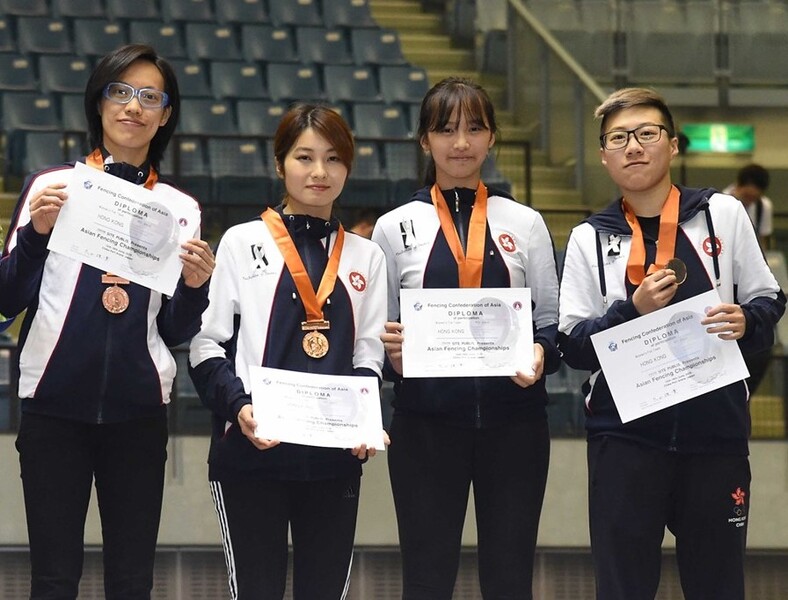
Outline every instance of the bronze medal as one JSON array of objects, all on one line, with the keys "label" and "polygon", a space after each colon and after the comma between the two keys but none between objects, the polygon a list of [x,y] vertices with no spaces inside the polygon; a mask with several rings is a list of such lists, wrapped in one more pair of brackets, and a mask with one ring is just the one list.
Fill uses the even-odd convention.
[{"label": "bronze medal", "polygon": [[129,297],[126,291],[122,288],[116,285],[114,285],[105,289],[102,295],[102,302],[105,309],[112,314],[119,314],[124,312],[129,306]]},{"label": "bronze medal", "polygon": [[302,348],[307,355],[313,358],[321,358],[327,354],[329,348],[329,344],[328,340],[324,334],[318,331],[309,331],[304,337],[302,343]]},{"label": "bronze medal", "polygon": [[676,279],[677,284],[680,285],[686,280],[687,276],[687,268],[684,262],[680,259],[676,258],[671,258],[673,259],[668,260],[664,268],[674,271]]}]

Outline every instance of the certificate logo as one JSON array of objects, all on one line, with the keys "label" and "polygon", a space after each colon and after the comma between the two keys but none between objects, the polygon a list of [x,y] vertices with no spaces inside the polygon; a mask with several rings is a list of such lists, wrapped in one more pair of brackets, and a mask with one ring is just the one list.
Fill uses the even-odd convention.
[{"label": "certificate logo", "polygon": [[618,350],[618,346],[616,342],[615,341],[611,341],[607,346],[609,351],[611,352],[615,352]]},{"label": "certificate logo", "polygon": [[498,240],[499,244],[506,252],[511,253],[515,252],[517,250],[515,242],[512,236],[508,233],[504,233],[498,236]]},{"label": "certificate logo", "polygon": [[178,222],[181,227],[185,227],[188,225],[188,221],[186,218],[182,217],[178,219]]},{"label": "certificate logo", "polygon": [[358,292],[362,292],[367,288],[367,283],[364,276],[360,273],[354,271],[349,274],[349,281],[351,286]]},{"label": "certificate logo", "polygon": [[519,311],[522,309],[523,305],[520,301],[516,301],[513,303],[513,307],[515,311]]},{"label": "certificate logo", "polygon": [[423,308],[423,307],[422,303],[418,302],[416,302],[413,306],[414,308],[417,312],[422,310]]},{"label": "certificate logo", "polygon": [[85,180],[83,183],[83,187],[88,190],[92,189],[93,185],[92,181],[90,180]]}]

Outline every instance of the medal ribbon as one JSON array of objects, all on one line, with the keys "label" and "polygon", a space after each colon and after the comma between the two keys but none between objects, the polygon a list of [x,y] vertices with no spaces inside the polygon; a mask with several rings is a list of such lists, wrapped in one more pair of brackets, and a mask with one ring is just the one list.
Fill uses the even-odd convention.
[{"label": "medal ribbon", "polygon": [[274,209],[268,208],[260,215],[268,227],[283,257],[305,307],[306,311],[307,323],[324,321],[322,309],[327,299],[334,289],[338,272],[339,262],[344,242],[344,229],[340,224],[336,239],[316,294],[306,269],[295,245],[280,215]]},{"label": "medal ribbon", "polygon": [[480,181],[477,187],[475,200],[471,215],[467,243],[467,254],[463,249],[447,204],[437,183],[431,188],[431,198],[439,217],[441,228],[458,267],[459,282],[460,288],[481,288],[482,271],[485,241],[487,205],[487,187]]},{"label": "medal ribbon", "polygon": [[[91,154],[87,156],[86,163],[89,166],[103,171],[103,156],[100,149],[96,148]],[[149,170],[148,178],[143,185],[147,189],[151,191],[158,179],[158,175],[152,165]]]},{"label": "medal ribbon", "polygon": [[646,273],[645,269],[646,253],[642,230],[639,222],[634,212],[624,199],[623,206],[625,217],[632,230],[632,239],[630,252],[627,264],[627,277],[632,284],[638,285],[644,280],[645,276],[665,267],[667,263],[675,254],[676,238],[678,226],[679,204],[680,193],[676,186],[671,186],[671,190],[666,201],[661,210],[657,249],[655,260]]}]

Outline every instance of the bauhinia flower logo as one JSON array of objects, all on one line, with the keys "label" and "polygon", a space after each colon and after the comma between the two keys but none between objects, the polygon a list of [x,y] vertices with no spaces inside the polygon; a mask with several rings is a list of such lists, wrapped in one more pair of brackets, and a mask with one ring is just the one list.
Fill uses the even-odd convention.
[{"label": "bauhinia flower logo", "polygon": [[741,488],[737,488],[736,491],[731,494],[731,496],[734,500],[736,506],[745,505],[745,500],[746,494]]}]

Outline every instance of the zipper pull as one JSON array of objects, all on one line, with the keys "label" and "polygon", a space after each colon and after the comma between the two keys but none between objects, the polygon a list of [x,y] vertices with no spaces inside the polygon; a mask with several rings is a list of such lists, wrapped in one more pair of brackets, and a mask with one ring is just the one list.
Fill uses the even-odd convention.
[{"label": "zipper pull", "polygon": [[457,191],[455,187],[455,212],[458,213],[459,213],[459,196]]}]

